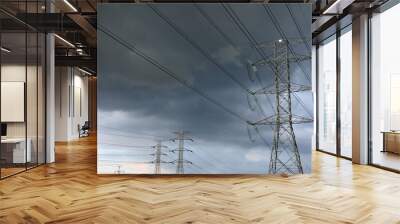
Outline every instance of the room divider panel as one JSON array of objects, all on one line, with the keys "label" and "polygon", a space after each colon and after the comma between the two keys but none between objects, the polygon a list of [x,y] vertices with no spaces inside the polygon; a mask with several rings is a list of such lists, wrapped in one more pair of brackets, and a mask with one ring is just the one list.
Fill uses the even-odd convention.
[{"label": "room divider panel", "polygon": [[311,4],[205,4],[190,3],[186,4],[99,4],[98,12],[98,174],[297,174],[310,172],[313,99],[311,89]]}]

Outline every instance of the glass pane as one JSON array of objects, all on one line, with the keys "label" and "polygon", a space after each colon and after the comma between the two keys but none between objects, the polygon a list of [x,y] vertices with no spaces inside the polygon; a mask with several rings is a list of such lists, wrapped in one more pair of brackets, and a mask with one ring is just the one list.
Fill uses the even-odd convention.
[{"label": "glass pane", "polygon": [[38,109],[37,105],[38,91],[37,85],[38,75],[38,66],[37,68],[38,60],[38,48],[37,50],[38,42],[38,36],[36,32],[27,33],[28,42],[27,40],[28,47],[27,45],[27,83],[27,93],[26,97],[27,109],[27,142],[28,146],[27,149],[31,151],[28,154],[30,157],[27,164],[28,168],[36,166],[38,158],[37,149],[38,149],[37,144],[38,121],[37,116]]},{"label": "glass pane", "polygon": [[371,95],[372,147],[372,163],[393,169],[400,170],[400,107],[399,103],[400,89],[400,64],[398,58],[398,53],[400,49],[398,42],[400,38],[400,31],[392,28],[398,26],[398,21],[400,21],[400,5],[397,5],[392,8],[380,14],[378,14],[372,18],[372,66]]},{"label": "glass pane", "polygon": [[30,162],[31,154],[30,150],[26,151],[26,127],[25,108],[26,78],[27,71],[26,62],[26,35],[24,31],[19,33],[1,33],[1,40],[2,47],[1,54],[1,116],[2,127],[1,146],[1,154],[2,168],[1,173],[2,177],[8,176],[22,171],[26,169],[26,161]]},{"label": "glass pane", "polygon": [[331,40],[327,42],[320,45],[318,49],[318,111],[319,109],[318,118],[318,134],[319,138],[318,145],[319,149],[332,153],[336,153],[336,41],[334,36]]},{"label": "glass pane", "polygon": [[340,109],[341,131],[341,155],[347,157],[352,158],[352,36],[351,29],[341,35],[340,40],[340,70],[341,68],[340,77]]}]

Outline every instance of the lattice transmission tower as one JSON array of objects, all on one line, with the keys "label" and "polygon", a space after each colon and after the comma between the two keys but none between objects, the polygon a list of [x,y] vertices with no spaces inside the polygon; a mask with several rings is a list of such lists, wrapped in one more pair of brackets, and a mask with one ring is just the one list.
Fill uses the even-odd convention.
[{"label": "lattice transmission tower", "polygon": [[[273,54],[270,58],[265,58],[252,64],[253,67],[268,65],[272,70],[274,74],[274,82],[272,86],[265,87],[255,91],[254,95],[260,94],[275,95],[274,114],[250,124],[255,126],[264,125],[273,125],[273,142],[269,165],[269,173],[273,174],[282,173],[290,174],[303,173],[303,168],[295,135],[293,128],[293,124],[298,124],[312,122],[312,118],[295,115],[292,112],[292,94],[296,92],[307,91],[311,90],[310,86],[293,83],[291,80],[290,64],[293,62],[298,62],[306,60],[310,60],[311,57],[302,55],[294,55],[289,52],[289,42],[292,43],[292,41],[281,39],[268,44],[259,45],[259,47],[268,47],[273,50]],[[295,39],[293,42],[297,42]]]},{"label": "lattice transmission tower", "polygon": [[155,149],[155,152],[149,155],[154,156],[154,160],[149,163],[155,163],[155,174],[160,174],[161,172],[161,164],[164,163],[172,163],[162,160],[162,156],[166,156],[168,155],[161,150],[168,148],[167,146],[163,145],[161,140],[159,140],[155,146],[152,147]]},{"label": "lattice transmission tower", "polygon": [[193,139],[185,137],[188,133],[189,132],[181,131],[180,132],[176,132],[174,133],[178,136],[175,138],[171,140],[174,142],[178,141],[178,148],[170,151],[174,153],[177,152],[178,152],[178,159],[174,160],[172,163],[176,164],[176,174],[184,174],[184,164],[193,164],[191,161],[187,160],[184,159],[184,152],[193,152],[193,151],[186,148],[184,146],[185,141],[192,141],[193,143]]}]

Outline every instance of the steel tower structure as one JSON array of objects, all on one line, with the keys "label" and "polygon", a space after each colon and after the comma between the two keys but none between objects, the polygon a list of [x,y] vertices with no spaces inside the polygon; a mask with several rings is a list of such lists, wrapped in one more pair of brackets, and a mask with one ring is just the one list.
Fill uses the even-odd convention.
[{"label": "steel tower structure", "polygon": [[170,151],[174,153],[177,152],[178,152],[178,159],[172,162],[173,163],[174,163],[177,165],[176,170],[176,174],[184,174],[184,164],[192,164],[192,162],[184,159],[184,152],[194,152],[184,147],[184,142],[188,140],[191,141],[193,141],[193,139],[185,137],[187,136],[184,136],[188,134],[188,132],[182,131],[179,132],[175,132],[175,133],[177,136],[176,138],[172,139],[173,142],[178,141],[178,148]]},{"label": "steel tower structure", "polygon": [[303,168],[293,127],[293,124],[296,124],[312,122],[312,118],[295,115],[292,112],[292,93],[311,90],[311,87],[291,82],[290,65],[291,62],[298,62],[304,60],[310,60],[310,56],[300,56],[289,54],[289,40],[284,40],[280,39],[271,43],[258,46],[261,47],[269,47],[273,49],[273,54],[270,58],[266,58],[252,64],[252,67],[269,65],[274,74],[274,85],[257,90],[252,94],[275,94],[274,114],[251,124],[256,126],[261,125],[273,125],[273,142],[269,165],[269,174],[283,173],[290,174],[303,173]]},{"label": "steel tower structure", "polygon": [[161,163],[171,163],[169,162],[163,161],[161,157],[163,156],[167,156],[167,154],[162,152],[163,147],[164,148],[168,148],[167,146],[163,145],[161,140],[159,140],[155,146],[152,147],[155,149],[155,153],[149,155],[151,155],[155,157],[153,161],[149,162],[155,164],[155,174],[160,174],[161,172]]}]

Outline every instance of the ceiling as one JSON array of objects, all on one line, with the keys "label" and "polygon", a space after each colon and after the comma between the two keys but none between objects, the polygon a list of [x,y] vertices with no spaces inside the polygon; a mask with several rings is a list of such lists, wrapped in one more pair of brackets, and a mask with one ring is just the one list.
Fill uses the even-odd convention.
[{"label": "ceiling", "polygon": [[[186,0],[153,0],[155,1],[139,0],[49,0],[50,4],[46,8],[45,0],[2,0],[0,3],[0,18],[3,32],[16,33],[28,27],[31,31],[48,32],[55,32],[60,38],[56,38],[56,61],[57,65],[85,66],[92,71],[96,71],[96,55],[97,37],[96,33],[97,21],[97,4],[102,3],[138,3],[155,2],[159,3],[184,2],[194,2]],[[230,0],[229,2],[247,2],[292,3],[311,3],[313,10],[313,38],[317,38],[322,33],[339,20],[350,14],[352,15],[380,5],[387,0],[337,0],[337,4],[334,0],[271,0],[267,1],[257,0]],[[206,0],[201,2],[222,2],[220,1]],[[18,41],[17,37],[14,41]]]}]

